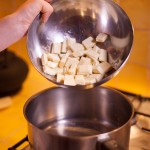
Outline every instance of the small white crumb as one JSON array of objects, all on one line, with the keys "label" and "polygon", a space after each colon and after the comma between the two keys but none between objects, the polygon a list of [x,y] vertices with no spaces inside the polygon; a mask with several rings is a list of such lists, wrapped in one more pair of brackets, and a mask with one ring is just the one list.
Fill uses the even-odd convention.
[{"label": "small white crumb", "polygon": [[105,42],[106,38],[107,40],[108,35],[104,33],[99,33],[97,37],[96,36],[96,41],[99,42]]}]

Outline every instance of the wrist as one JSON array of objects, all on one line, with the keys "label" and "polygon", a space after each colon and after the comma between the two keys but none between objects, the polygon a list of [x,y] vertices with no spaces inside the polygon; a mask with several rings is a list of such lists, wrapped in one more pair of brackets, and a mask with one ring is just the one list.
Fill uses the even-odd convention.
[{"label": "wrist", "polygon": [[5,17],[0,20],[0,40],[1,38],[0,43],[0,51],[6,48],[17,41],[22,38],[22,37],[25,33],[26,30],[25,29],[26,27],[22,25],[22,23],[19,18],[18,14],[14,13]]},{"label": "wrist", "polygon": [[17,11],[12,14],[11,15],[12,19],[13,18],[16,29],[16,33],[17,33],[19,39],[23,37],[26,33],[28,29],[29,25],[25,23],[24,18],[19,11]]}]

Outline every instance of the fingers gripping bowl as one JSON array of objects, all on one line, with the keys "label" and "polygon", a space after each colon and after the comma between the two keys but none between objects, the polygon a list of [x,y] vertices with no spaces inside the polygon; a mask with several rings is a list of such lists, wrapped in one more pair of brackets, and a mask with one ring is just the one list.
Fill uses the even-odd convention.
[{"label": "fingers gripping bowl", "polygon": [[[52,3],[52,5],[54,7],[54,11],[47,21],[48,20],[47,23],[44,24],[41,22],[41,18],[40,15],[38,15],[32,24],[30,28],[28,33],[28,38],[27,38],[27,49],[28,49],[29,56],[34,66],[43,76],[46,77],[47,79],[54,83],[60,85],[60,86],[73,86],[76,85],[76,87],[81,87],[81,88],[91,88],[91,87],[97,86],[111,79],[113,77],[119,72],[123,66],[124,66],[128,58],[131,50],[131,48],[133,43],[133,28],[132,28],[132,25],[128,17],[126,14],[117,4],[110,0],[89,0],[88,2],[86,0],[58,0]],[[95,46],[98,47],[99,49],[103,49],[108,57],[106,59],[108,59],[105,61],[110,64],[111,67],[110,68],[105,74],[101,74],[101,72],[99,72],[97,74],[102,75],[102,78],[93,82],[87,82],[85,84],[64,84],[65,82],[58,82],[57,75],[50,75],[44,72],[44,70],[43,70],[43,64],[41,59],[44,54],[53,53],[60,57],[59,58],[61,60],[61,55],[67,55],[68,54],[68,52],[70,52],[69,55],[67,59],[70,57],[71,58],[75,56],[72,56],[74,52],[73,50],[75,49],[76,50],[79,52],[82,50],[77,48],[77,45],[81,44],[80,45],[83,44],[83,47],[85,47],[84,51],[85,53],[79,57],[77,58],[79,60],[79,63],[82,58],[82,57],[90,58],[91,61],[91,64],[92,72],[86,74],[86,75],[78,73],[78,70],[82,70],[82,68],[86,68],[86,66],[88,67],[87,63],[86,66],[82,66],[81,69],[79,69],[79,66],[77,64],[76,71],[75,71],[77,75],[83,75],[84,78],[86,78],[95,73],[95,72],[93,72],[93,66],[95,67],[94,64],[96,64],[96,67],[99,67],[103,63],[103,61],[99,60],[99,58],[100,56],[96,56],[97,59],[95,63],[95,59],[92,58],[93,57],[87,54],[90,51],[91,52],[92,51],[93,54],[94,49]],[[63,47],[64,41],[70,41],[68,39],[75,39],[76,46],[73,46],[71,45],[70,47],[69,46],[66,46],[67,52],[62,52],[62,47]],[[88,48],[87,49],[83,42],[85,39],[88,39],[91,38],[92,43],[94,43],[91,47]],[[105,35],[107,37],[105,40],[102,41],[98,41],[96,40],[99,34],[102,34]],[[66,75],[68,76],[68,74],[71,76],[75,79],[75,74],[69,74],[67,69],[67,71],[64,72],[64,70],[65,68],[63,67],[63,74],[65,77]],[[57,55],[56,52],[53,52],[54,47],[57,47],[57,50]],[[61,47],[59,54],[57,50],[58,50],[58,47]],[[73,47],[73,49],[70,49],[71,46]],[[90,41],[88,41],[88,45]],[[57,47],[57,45],[61,45]],[[65,61],[66,64],[67,60]],[[58,65],[61,68],[58,63]]]}]

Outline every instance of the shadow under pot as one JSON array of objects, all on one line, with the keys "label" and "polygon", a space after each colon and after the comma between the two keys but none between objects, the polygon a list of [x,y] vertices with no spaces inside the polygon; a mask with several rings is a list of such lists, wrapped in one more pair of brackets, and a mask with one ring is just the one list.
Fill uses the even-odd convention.
[{"label": "shadow under pot", "polygon": [[58,88],[50,88],[39,93],[31,97],[26,103],[24,107],[24,114],[26,119],[28,123],[28,134],[29,140],[31,147],[35,150],[128,150],[129,146],[130,132],[131,122],[134,112],[132,104],[130,103],[124,95],[119,92],[109,88],[103,87],[99,87],[91,89],[85,90],[70,88],[69,89],[56,87]]}]

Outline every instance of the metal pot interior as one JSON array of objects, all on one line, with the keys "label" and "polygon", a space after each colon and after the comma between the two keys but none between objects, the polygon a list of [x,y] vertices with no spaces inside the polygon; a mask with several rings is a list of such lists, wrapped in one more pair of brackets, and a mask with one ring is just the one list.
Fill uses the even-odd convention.
[{"label": "metal pot interior", "polygon": [[24,110],[24,114],[28,122],[34,126],[42,130],[46,131],[46,133],[64,136],[73,136],[71,137],[80,136],[80,137],[85,136],[98,135],[103,133],[110,132],[116,129],[120,128],[128,122],[130,121],[133,115],[133,108],[129,101],[127,100],[125,96],[118,92],[111,89],[102,87],[97,87],[99,88],[95,88],[87,90],[76,89],[72,88],[68,89],[62,88],[51,88],[44,91],[30,98],[25,105]]}]

